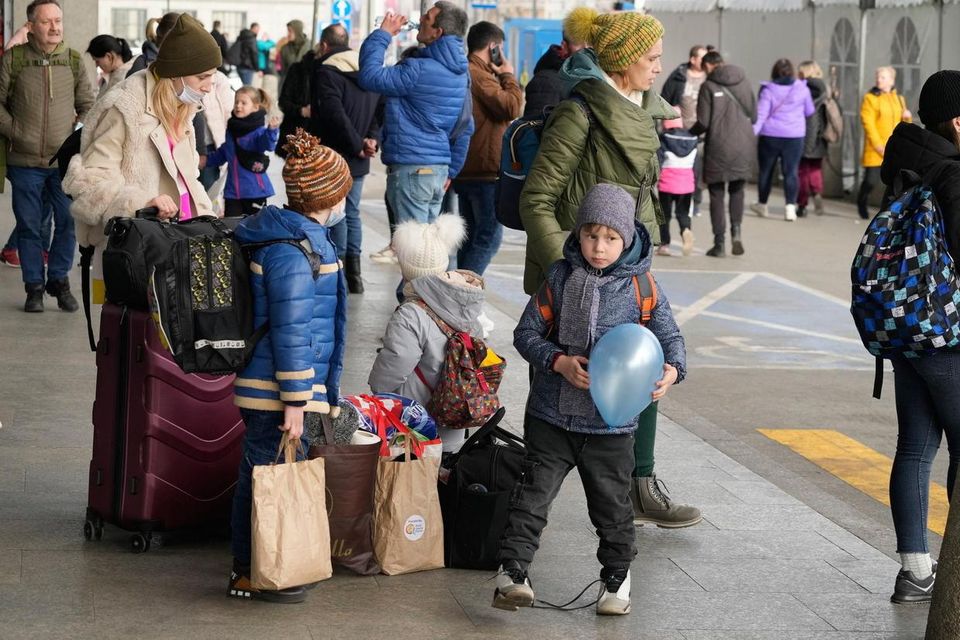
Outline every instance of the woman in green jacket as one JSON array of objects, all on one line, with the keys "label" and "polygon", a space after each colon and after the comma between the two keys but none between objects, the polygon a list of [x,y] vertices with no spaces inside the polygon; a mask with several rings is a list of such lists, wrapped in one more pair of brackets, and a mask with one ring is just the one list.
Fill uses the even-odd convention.
[{"label": "woman in green jacket", "polygon": [[[590,8],[577,8],[564,21],[564,33],[591,46],[572,55],[559,71],[569,97],[554,108],[543,132],[539,151],[528,175],[520,201],[520,212],[527,235],[524,290],[531,295],[538,291],[550,266],[562,257],[562,246],[575,222],[579,203],[594,184],[609,183],[622,187],[636,199],[636,216],[646,227],[654,243],[659,244],[659,224],[663,221],[654,189],[659,177],[658,138],[654,119],[674,119],[676,111],[651,88],[661,68],[663,25],[654,17],[633,12],[601,14]],[[699,508],[673,503],[663,492],[653,472],[657,408],[654,404],[641,414],[635,438],[636,465],[631,490],[635,511],[635,522],[675,528],[694,525],[702,519]]]}]

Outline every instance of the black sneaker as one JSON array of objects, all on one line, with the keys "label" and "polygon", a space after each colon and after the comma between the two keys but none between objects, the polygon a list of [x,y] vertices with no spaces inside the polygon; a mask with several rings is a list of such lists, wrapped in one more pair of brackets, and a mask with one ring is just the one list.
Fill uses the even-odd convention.
[{"label": "black sneaker", "polygon": [[277,603],[286,603],[291,604],[304,602],[307,596],[303,586],[279,590],[263,590],[254,588],[247,572],[238,572],[235,568],[231,573],[227,593],[228,597],[249,600],[254,599]]},{"label": "black sneaker", "polygon": [[[894,593],[891,597],[891,602],[898,604],[917,604],[928,603],[931,601],[935,580],[935,572],[923,580],[918,578],[912,572],[901,569],[898,574],[896,580]],[[934,572],[936,568],[934,565]]]}]

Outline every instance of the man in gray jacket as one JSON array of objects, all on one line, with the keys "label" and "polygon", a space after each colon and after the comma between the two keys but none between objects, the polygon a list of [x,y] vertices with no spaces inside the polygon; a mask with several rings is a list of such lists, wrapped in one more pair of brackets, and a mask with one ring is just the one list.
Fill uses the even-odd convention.
[{"label": "man in gray jacket", "polygon": [[[63,44],[63,14],[57,0],[34,0],[26,7],[30,30],[27,43],[13,48],[0,61],[0,134],[8,140],[7,176],[12,186],[12,204],[17,223],[18,250],[27,297],[24,310],[28,312],[42,312],[44,291],[57,298],[59,307],[66,311],[77,311],[78,303],[70,292],[68,276],[75,256],[76,238],[68,200],[63,191],[58,169],[48,164],[63,142],[72,133],[75,123],[91,108],[95,97],[90,80],[81,63],[80,53]],[[55,230],[50,247],[49,264],[45,272],[41,239],[41,227],[44,206],[52,207]]]},{"label": "man in gray jacket", "polygon": [[730,197],[729,210],[733,255],[740,255],[744,253],[741,237],[741,228],[744,206],[744,184],[753,174],[756,143],[752,125],[757,119],[756,98],[742,68],[725,64],[719,52],[713,51],[704,54],[702,63],[709,76],[701,87],[697,103],[697,122],[690,131],[697,136],[706,132],[703,172],[703,180],[708,186],[710,197],[710,212],[715,244],[705,254],[712,257],[725,257],[725,235],[724,194],[725,188]]}]

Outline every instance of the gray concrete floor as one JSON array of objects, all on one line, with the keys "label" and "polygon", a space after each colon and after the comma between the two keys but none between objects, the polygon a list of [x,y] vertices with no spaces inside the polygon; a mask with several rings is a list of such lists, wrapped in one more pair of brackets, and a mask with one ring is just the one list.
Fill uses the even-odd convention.
[{"label": "gray concrete floor", "polygon": [[[80,314],[65,314],[53,308],[40,315],[25,316],[19,272],[0,267],[0,543],[0,638],[314,638],[364,637],[421,638],[623,638],[669,640],[899,640],[923,637],[927,607],[894,607],[888,600],[898,566],[886,546],[879,550],[808,504],[770,481],[784,472],[722,420],[708,421],[678,394],[665,405],[658,432],[657,469],[675,498],[703,508],[703,523],[685,530],[636,529],[639,554],[633,565],[633,614],[620,619],[601,619],[590,609],[569,613],[535,609],[509,613],[490,608],[493,589],[490,572],[443,570],[396,577],[360,577],[339,573],[310,593],[306,604],[286,607],[228,600],[224,595],[230,559],[227,541],[181,542],[135,556],[128,551],[127,534],[109,526],[101,542],[85,542],[81,534],[92,433],[90,418],[96,372]],[[573,473],[559,495],[531,575],[538,597],[561,603],[597,577],[596,538],[588,520],[579,480]],[[395,266],[370,264],[364,255],[366,294],[350,298],[349,344],[343,382],[344,392],[361,392],[385,323],[394,306]],[[527,386],[526,366],[512,347],[512,329],[519,314],[519,281],[496,279],[489,314],[497,324],[490,341],[510,362],[501,392],[511,428],[519,428]],[[365,255],[387,244],[381,201],[383,175],[371,175],[365,189]],[[9,194],[0,197],[0,237],[12,228]],[[501,261],[518,262],[508,244]]]}]

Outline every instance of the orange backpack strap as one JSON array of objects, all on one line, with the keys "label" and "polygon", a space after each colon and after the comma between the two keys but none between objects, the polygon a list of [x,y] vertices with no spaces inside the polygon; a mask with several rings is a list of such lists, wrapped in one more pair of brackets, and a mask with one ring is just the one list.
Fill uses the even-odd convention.
[{"label": "orange backpack strap", "polygon": [[536,293],[536,300],[539,312],[542,318],[547,325],[547,336],[551,333],[554,325],[553,298],[548,282],[545,279]]},{"label": "orange backpack strap", "polygon": [[652,275],[649,271],[644,274],[645,278],[641,278],[637,275],[633,276],[633,282],[637,303],[640,310],[640,324],[644,325],[648,324],[652,316],[652,312],[657,304],[657,289]]}]

